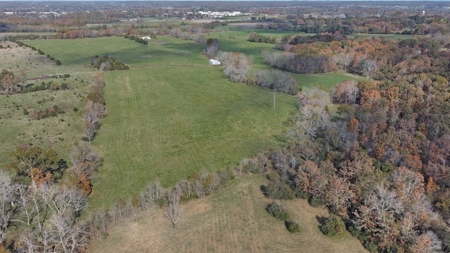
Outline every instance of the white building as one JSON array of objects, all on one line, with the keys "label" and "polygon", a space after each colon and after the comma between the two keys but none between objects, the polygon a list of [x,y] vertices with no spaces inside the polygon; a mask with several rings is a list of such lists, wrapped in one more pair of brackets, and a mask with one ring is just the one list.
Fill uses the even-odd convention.
[{"label": "white building", "polygon": [[209,62],[211,65],[216,66],[221,65],[221,62],[217,60],[213,59],[210,59]]}]

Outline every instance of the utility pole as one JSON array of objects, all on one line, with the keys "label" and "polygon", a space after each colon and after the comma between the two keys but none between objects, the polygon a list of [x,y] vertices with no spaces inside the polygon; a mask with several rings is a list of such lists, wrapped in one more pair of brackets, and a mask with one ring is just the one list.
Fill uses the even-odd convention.
[{"label": "utility pole", "polygon": [[273,110],[275,110],[276,106],[276,89],[274,89],[273,98]]}]

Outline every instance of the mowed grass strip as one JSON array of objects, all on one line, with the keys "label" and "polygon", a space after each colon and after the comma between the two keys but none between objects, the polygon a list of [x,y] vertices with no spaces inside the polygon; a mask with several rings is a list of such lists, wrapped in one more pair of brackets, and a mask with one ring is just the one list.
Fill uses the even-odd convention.
[{"label": "mowed grass strip", "polygon": [[91,202],[94,207],[109,206],[119,198],[125,199],[137,194],[151,181],[159,179],[165,187],[173,185],[176,181],[186,178],[194,172],[204,171],[214,171],[227,166],[233,166],[241,160],[264,150],[281,145],[285,136],[286,122],[296,109],[296,101],[294,97],[281,94],[276,94],[276,110],[273,109],[273,93],[269,90],[231,82],[224,78],[220,67],[205,66],[206,67],[154,67],[107,73],[105,95],[108,115],[102,122],[102,127],[93,143],[99,147],[104,158],[104,165],[98,173],[99,180],[95,182]]},{"label": "mowed grass strip", "polygon": [[328,213],[326,209],[310,207],[306,200],[296,199],[282,202],[293,220],[299,224],[301,232],[293,234],[287,231],[283,222],[276,219],[267,213],[265,207],[272,201],[264,197],[259,187],[268,181],[261,176],[237,178],[228,189],[202,199],[190,201],[181,205],[183,212],[175,230],[165,215],[165,208],[141,214],[136,221],[130,221],[111,231],[106,239],[91,242],[89,251],[97,253],[108,252],[247,252],[287,252],[358,253],[367,252],[358,240],[354,238],[347,232],[337,238],[331,238],[322,234],[319,229],[318,217],[327,217]]}]

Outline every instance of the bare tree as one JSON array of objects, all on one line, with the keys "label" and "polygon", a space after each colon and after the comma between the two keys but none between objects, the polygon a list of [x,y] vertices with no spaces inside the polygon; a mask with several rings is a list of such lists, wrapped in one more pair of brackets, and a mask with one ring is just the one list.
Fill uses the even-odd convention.
[{"label": "bare tree", "polygon": [[366,59],[362,61],[361,66],[361,70],[362,74],[368,78],[368,76],[372,73],[378,69],[376,61],[372,60],[371,60]]},{"label": "bare tree", "polygon": [[6,238],[6,233],[12,222],[18,206],[18,198],[17,185],[13,184],[10,177],[4,172],[0,170],[0,244],[1,246]]},{"label": "bare tree", "polygon": [[200,180],[196,180],[193,184],[193,190],[195,194],[197,197],[201,197],[205,196],[206,192],[205,194],[205,189],[201,181]]},{"label": "bare tree", "polygon": [[289,134],[296,139],[301,139],[303,135],[314,139],[318,131],[326,129],[330,124],[331,120],[329,115],[328,106],[331,103],[329,94],[319,90],[314,90],[310,92],[310,95],[300,98],[301,105],[300,106],[300,114],[297,118],[295,122],[295,126],[291,130]]},{"label": "bare tree", "polygon": [[74,188],[63,188],[59,189],[55,187],[51,189],[53,197],[46,200],[53,214],[57,214],[62,216],[71,217],[77,217],[81,211],[87,206],[87,200],[85,195],[79,191]]},{"label": "bare tree", "polygon": [[37,240],[35,232],[33,230],[29,229],[30,230],[24,231],[22,232],[19,238],[17,248],[18,252],[24,252],[31,253],[38,252],[38,246],[36,243]]},{"label": "bare tree", "polygon": [[95,103],[89,100],[86,104],[85,109],[85,119],[89,121],[92,124],[96,125],[99,119],[105,117],[106,115],[106,110],[103,104],[97,103]]},{"label": "bare tree", "polygon": [[182,211],[180,206],[180,202],[181,192],[180,188],[175,188],[168,194],[169,203],[166,214],[168,218],[172,223],[174,228],[176,228],[176,226],[181,215]]},{"label": "bare tree", "polygon": [[156,181],[148,184],[145,190],[140,194],[139,199],[141,207],[145,210],[150,210],[154,204],[158,202],[164,198],[165,194],[164,190],[159,181],[159,180]]},{"label": "bare tree", "polygon": [[359,92],[359,90],[357,86],[356,87],[356,82],[352,80],[345,80],[345,81],[337,85],[336,86],[333,93],[333,101],[339,103],[354,104],[358,96]]},{"label": "bare tree", "polygon": [[223,52],[219,52],[217,57],[222,63],[225,67],[224,70],[224,74],[232,80],[238,82],[245,82],[247,79],[247,73],[250,67],[250,60],[245,54],[239,53]]},{"label": "bare tree", "polygon": [[79,179],[83,174],[90,178],[91,178],[93,172],[101,165],[102,159],[99,154],[95,151],[91,145],[83,142],[82,142],[75,145],[70,155],[70,159],[72,163],[75,167],[75,171]]},{"label": "bare tree", "polygon": [[54,238],[55,244],[55,248],[59,251],[67,253],[77,252],[78,249],[86,245],[87,241],[86,232],[84,226],[78,225],[75,218],[74,220],[72,217],[58,214],[54,214],[50,219],[50,223],[53,227]]},{"label": "bare tree", "polygon": [[96,127],[95,126],[95,125],[90,122],[86,120],[85,120],[83,125],[84,133],[85,137],[87,138],[89,143],[91,142],[95,134]]},{"label": "bare tree", "polygon": [[106,211],[104,210],[101,210],[97,211],[91,212],[91,216],[89,220],[89,230],[91,234],[92,235],[97,236],[106,235],[108,231],[110,222],[111,222],[110,217]]},{"label": "bare tree", "polygon": [[48,218],[49,213],[48,204],[50,199],[54,196],[54,192],[48,184],[43,184],[38,187],[33,183],[29,196],[31,207],[30,205],[31,212],[35,215],[33,219],[33,223],[29,227],[29,231],[24,234],[21,238],[21,242],[26,244],[21,246],[28,248],[26,249],[39,248],[43,252],[49,252],[53,242],[53,238],[48,230],[47,226],[45,224]]}]

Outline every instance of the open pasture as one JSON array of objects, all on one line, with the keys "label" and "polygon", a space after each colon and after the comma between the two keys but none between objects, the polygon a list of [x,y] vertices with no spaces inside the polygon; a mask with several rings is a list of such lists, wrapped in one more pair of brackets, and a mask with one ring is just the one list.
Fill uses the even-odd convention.
[{"label": "open pasture", "polygon": [[285,123],[296,110],[296,98],[282,94],[276,94],[276,110],[273,110],[273,93],[269,90],[231,82],[223,76],[222,68],[209,66],[207,59],[201,55],[204,45],[198,45],[191,42],[168,37],[160,37],[166,44],[155,44],[145,45],[123,38],[116,37],[78,40],[26,41],[68,65],[78,67],[88,67],[92,56],[105,54],[112,56],[129,65],[130,71],[105,72],[106,81],[105,96],[108,116],[104,119],[94,143],[101,151],[104,158],[104,165],[99,172],[92,196],[92,206],[108,206],[119,198],[126,199],[142,190],[150,180],[160,179],[164,186],[169,186],[195,172],[203,170],[210,171],[237,164],[240,160],[267,149],[282,145],[284,138]]},{"label": "open pasture", "polygon": [[277,220],[266,212],[265,207],[272,201],[265,198],[260,189],[261,184],[267,184],[267,180],[261,176],[237,178],[230,187],[226,190],[202,199],[193,200],[181,205],[183,210],[183,214],[175,230],[165,215],[163,208],[150,213],[144,213],[139,217],[137,222],[131,220],[118,228],[111,231],[106,239],[93,242],[92,246],[89,250],[96,253],[109,252],[249,252],[285,252],[360,253],[367,252],[356,238],[351,237],[348,232],[337,238],[331,238],[324,235],[319,231],[317,217],[328,217],[328,212],[324,209],[310,207],[306,200],[296,199],[282,202],[290,214],[291,218],[300,225],[301,232],[293,234],[288,232],[283,221]]},{"label": "open pasture", "polygon": [[[61,61],[63,65],[67,65],[77,67],[91,68],[90,64],[92,57],[107,55],[118,59],[132,68],[148,65],[168,66],[172,64],[208,64],[207,60],[200,54],[205,46],[195,44],[189,41],[180,40],[170,37],[160,37],[160,39],[150,41],[149,45],[144,45],[122,37],[103,37],[105,38],[62,40],[40,40],[26,41],[26,43],[42,50],[47,54],[47,52],[57,59]],[[165,42],[165,44],[158,44],[161,42]]]},{"label": "open pasture", "polygon": [[108,115],[102,122],[102,127],[93,143],[102,151],[105,161],[98,174],[98,182],[94,183],[93,206],[110,205],[118,198],[126,199],[142,190],[149,182],[158,179],[167,187],[195,172],[202,171],[212,171],[237,164],[240,160],[283,143],[285,126],[287,119],[296,111],[296,101],[294,97],[281,94],[276,95],[276,110],[273,109],[273,93],[268,90],[231,82],[223,77],[221,68],[206,66],[171,66],[167,67],[154,67],[112,72],[106,75],[107,84],[105,93]]}]

